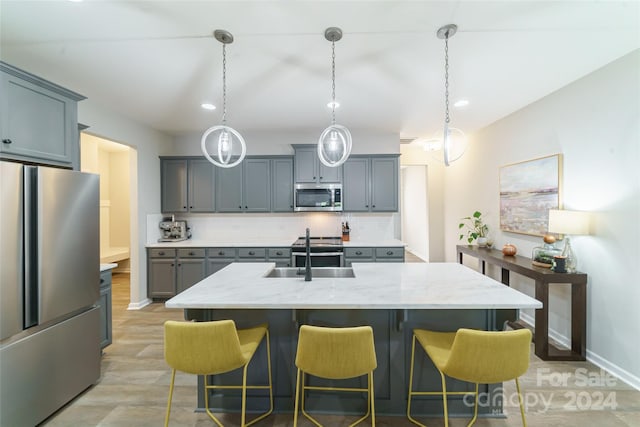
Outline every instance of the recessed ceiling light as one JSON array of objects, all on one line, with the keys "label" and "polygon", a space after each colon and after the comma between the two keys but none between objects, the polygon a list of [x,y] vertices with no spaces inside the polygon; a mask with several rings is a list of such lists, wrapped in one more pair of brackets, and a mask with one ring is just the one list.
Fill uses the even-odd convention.
[{"label": "recessed ceiling light", "polygon": [[208,110],[215,110],[216,108],[216,106],[210,103],[202,103],[201,106],[203,109]]},{"label": "recessed ceiling light", "polygon": [[340,103],[336,101],[332,101],[327,104],[327,107],[332,108],[338,108],[340,107]]},{"label": "recessed ceiling light", "polygon": [[460,99],[454,103],[454,107],[458,107],[458,108],[467,106],[469,103],[470,102],[466,99]]}]

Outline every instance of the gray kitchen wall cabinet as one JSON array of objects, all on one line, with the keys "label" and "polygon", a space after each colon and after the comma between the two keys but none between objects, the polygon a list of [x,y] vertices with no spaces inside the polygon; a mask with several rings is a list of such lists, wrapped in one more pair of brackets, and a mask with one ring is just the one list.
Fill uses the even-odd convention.
[{"label": "gray kitchen wall cabinet", "polygon": [[317,154],[317,145],[293,145],[294,149],[294,157],[295,179],[295,183],[342,183],[342,166],[336,167],[328,167],[321,163]]},{"label": "gray kitchen wall cabinet", "polygon": [[279,158],[271,160],[272,180],[272,199],[271,208],[272,212],[293,212],[293,158]]},{"label": "gray kitchen wall cabinet", "polygon": [[188,206],[190,212],[206,213],[215,211],[215,199],[214,195],[216,167],[206,159],[188,159]]},{"label": "gray kitchen wall cabinet", "polygon": [[398,212],[398,155],[385,156],[352,156],[344,163],[343,180],[343,209],[347,212]]},{"label": "gray kitchen wall cabinet", "polygon": [[0,130],[2,143],[0,145],[0,158],[25,161],[79,169],[79,147],[77,115],[77,102],[86,98],[78,94],[0,61],[1,88],[0,107]]},{"label": "gray kitchen wall cabinet", "polygon": [[214,188],[215,182],[215,167],[205,159],[175,158],[161,158],[161,212],[166,213],[195,212],[215,212]]},{"label": "gray kitchen wall cabinet", "polygon": [[360,158],[351,156],[343,165],[343,210],[349,212],[366,212],[370,211],[370,158]]},{"label": "gray kitchen wall cabinet", "polygon": [[161,159],[161,211],[164,213],[170,213],[187,212],[187,198],[188,194],[187,187],[187,175],[188,159]]},{"label": "gray kitchen wall cabinet", "polygon": [[246,158],[241,164],[232,168],[217,168],[216,177],[216,204],[218,212],[269,212],[271,207],[270,160],[265,158]]}]

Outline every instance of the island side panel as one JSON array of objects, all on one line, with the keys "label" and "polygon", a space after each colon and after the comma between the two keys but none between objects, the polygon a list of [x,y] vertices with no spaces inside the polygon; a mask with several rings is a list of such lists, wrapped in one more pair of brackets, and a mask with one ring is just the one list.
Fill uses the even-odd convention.
[{"label": "island side panel", "polygon": [[[206,321],[210,320],[233,319],[238,328],[245,328],[268,322],[271,336],[271,346],[275,412],[293,413],[296,371],[295,356],[299,324],[336,327],[369,325],[373,328],[378,366],[374,373],[376,412],[382,415],[392,415],[403,416],[406,412],[406,398],[408,390],[412,335],[414,327],[442,331],[454,331],[461,327],[495,330],[495,310],[393,310],[377,309],[329,310],[325,309],[305,310],[198,309],[187,309],[184,316],[188,320]],[[332,413],[336,412],[357,414],[366,410],[364,395],[357,393],[337,393],[333,394],[310,392],[305,399],[309,411]],[[441,387],[439,374],[422,349],[418,348],[415,361],[414,389],[439,391]],[[214,411],[237,412],[241,406],[239,391],[220,390],[210,395],[210,406]],[[422,396],[414,399],[411,410],[415,415],[438,416],[442,415],[442,399],[437,396]],[[256,353],[250,367],[248,384],[267,384],[265,350],[261,346]],[[267,393],[261,390],[249,390],[247,403],[248,411],[265,411],[268,406]],[[462,396],[451,396],[449,400],[449,411],[452,416],[472,416],[472,408],[464,403]],[[366,387],[365,377],[340,382],[311,378],[310,384]],[[240,384],[242,372],[238,371],[216,377],[216,384]],[[448,378],[447,386],[450,391],[472,391],[473,385]],[[480,407],[479,414],[501,414],[500,399],[488,398],[497,405]],[[198,392],[198,409],[204,409],[204,397],[200,378]],[[497,387],[481,386],[480,391],[492,395]]]}]

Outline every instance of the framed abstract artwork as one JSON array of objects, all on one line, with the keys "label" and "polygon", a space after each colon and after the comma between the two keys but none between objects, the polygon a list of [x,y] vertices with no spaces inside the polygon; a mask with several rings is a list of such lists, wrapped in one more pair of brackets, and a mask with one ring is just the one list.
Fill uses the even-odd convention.
[{"label": "framed abstract artwork", "polygon": [[549,156],[530,160],[500,167],[499,183],[500,191],[500,228],[504,231],[539,236],[547,235],[548,223],[548,210],[553,209],[561,209],[562,154],[557,154]]}]

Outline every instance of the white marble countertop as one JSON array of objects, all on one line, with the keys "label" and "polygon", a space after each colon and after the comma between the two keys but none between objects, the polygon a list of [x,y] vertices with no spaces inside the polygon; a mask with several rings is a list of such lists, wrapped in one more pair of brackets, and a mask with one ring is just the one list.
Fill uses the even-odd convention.
[{"label": "white marble countertop", "polygon": [[116,268],[119,265],[115,263],[103,263],[101,264],[100,265],[100,272]]},{"label": "white marble countertop", "polygon": [[282,309],[461,309],[542,308],[542,303],[516,290],[502,284],[467,267],[456,263],[353,263],[355,278],[315,278],[310,282],[305,282],[303,277],[289,278],[271,278],[263,277],[276,265],[272,263],[233,263],[167,301],[165,307],[180,309],[193,308]]},{"label": "white marble countertop", "polygon": [[[179,248],[202,247],[289,247],[294,243],[297,238],[284,238],[280,239],[274,238],[240,238],[233,240],[207,240],[189,239],[177,242],[164,242],[150,243],[145,246],[148,248]],[[343,242],[343,247],[404,247],[405,243],[397,239],[378,239],[373,238],[365,240],[359,239]]]}]

